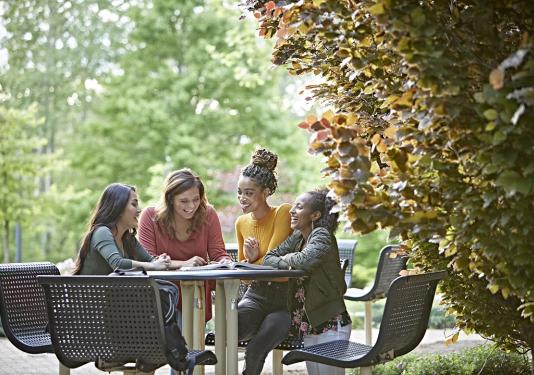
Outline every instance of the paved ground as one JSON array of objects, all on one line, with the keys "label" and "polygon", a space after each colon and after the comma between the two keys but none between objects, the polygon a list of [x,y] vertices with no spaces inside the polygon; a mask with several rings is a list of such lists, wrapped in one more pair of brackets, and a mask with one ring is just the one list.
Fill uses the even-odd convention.
[{"label": "paved ground", "polygon": [[[59,364],[57,358],[52,354],[41,354],[33,355],[27,354],[17,349],[5,338],[0,338],[0,375],[53,375],[58,373]],[[415,350],[415,352],[436,352],[443,353],[460,350],[466,347],[480,345],[485,342],[482,338],[476,335],[472,335],[468,336],[462,335],[456,344],[448,346],[444,344],[446,332],[439,330],[428,330],[421,344]],[[71,370],[71,375],[102,375],[104,373],[96,369],[93,364],[87,364],[77,369]],[[306,374],[305,366],[302,362],[291,366],[284,366],[284,374],[298,375],[302,375]],[[351,340],[359,342],[364,342],[364,334],[363,330],[353,330]],[[272,360],[270,355],[265,364],[263,375],[271,374],[272,369],[271,364]],[[169,367],[166,366],[157,370],[155,375],[169,375]],[[210,374],[214,374],[214,366],[206,366],[206,375]],[[242,359],[242,352],[239,357]],[[377,334],[377,329],[373,333]],[[239,365],[242,366],[242,360]]]}]

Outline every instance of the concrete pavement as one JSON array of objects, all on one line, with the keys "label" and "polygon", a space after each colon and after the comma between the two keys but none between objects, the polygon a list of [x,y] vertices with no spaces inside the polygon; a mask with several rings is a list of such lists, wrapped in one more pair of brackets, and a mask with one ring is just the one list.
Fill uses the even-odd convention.
[{"label": "concrete pavement", "polygon": [[[0,338],[0,375],[53,375],[58,374],[59,363],[54,354],[39,354],[33,355],[25,353],[17,349],[5,338]],[[467,346],[473,346],[482,344],[485,342],[480,336],[474,335],[467,336],[462,333],[457,343],[449,346],[445,345],[446,334],[451,334],[450,330],[446,332],[442,330],[427,330],[426,334],[419,347],[414,350],[416,352],[435,352],[444,353],[459,350]],[[94,364],[88,364],[75,369],[71,370],[71,375],[100,375],[105,374],[94,367]],[[299,363],[289,366],[284,366],[284,374],[298,375],[302,375],[306,374],[305,363]],[[364,330],[353,330],[351,336],[351,341],[364,342]],[[272,373],[272,359],[270,355],[266,361],[263,374],[267,375]],[[166,366],[156,370],[156,375],[169,375],[169,367]],[[206,366],[206,375],[214,374],[214,366]],[[240,353],[240,369],[243,364],[243,353]],[[372,332],[376,335],[378,331],[376,329]],[[121,374],[117,372],[113,374]]]}]

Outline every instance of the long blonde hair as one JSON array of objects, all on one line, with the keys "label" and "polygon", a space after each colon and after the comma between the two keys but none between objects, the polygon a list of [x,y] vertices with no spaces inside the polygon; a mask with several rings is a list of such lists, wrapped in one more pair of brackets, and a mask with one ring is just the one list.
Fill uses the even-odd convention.
[{"label": "long blonde hair", "polygon": [[207,215],[207,208],[208,202],[205,193],[204,186],[200,178],[194,172],[187,168],[183,168],[169,173],[165,179],[163,191],[156,209],[155,221],[169,238],[176,239],[176,229],[174,225],[175,212],[173,206],[173,200],[175,196],[184,192],[192,188],[198,188],[200,196],[200,204],[191,221],[191,225],[188,229],[188,233],[193,233],[204,223]]}]

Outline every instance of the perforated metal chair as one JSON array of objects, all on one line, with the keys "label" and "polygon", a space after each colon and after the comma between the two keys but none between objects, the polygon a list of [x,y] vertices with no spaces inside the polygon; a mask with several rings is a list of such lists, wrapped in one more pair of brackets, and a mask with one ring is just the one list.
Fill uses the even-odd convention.
[{"label": "perforated metal chair", "polygon": [[[49,262],[35,262],[33,263],[16,263],[0,264],[0,315],[3,329],[6,336],[13,345],[22,351],[32,354],[49,353],[54,352],[49,334],[46,329],[48,322],[44,292],[37,280],[37,275],[59,275],[59,271],[55,265]],[[70,370],[59,364],[59,374],[69,374]]]},{"label": "perforated metal chair", "polygon": [[377,341],[374,346],[366,345],[344,340],[339,340],[311,346],[291,351],[283,358],[282,362],[287,365],[303,361],[310,361],[344,368],[369,367],[380,363],[384,363],[411,351],[418,345],[424,336],[427,326],[435,292],[438,282],[447,275],[446,271],[425,274],[397,277],[390,286]]},{"label": "perforated metal chair", "polygon": [[225,246],[226,252],[227,250],[228,255],[230,255],[233,261],[236,262],[238,261],[238,244],[236,243],[226,243]]},{"label": "perforated metal chair", "polygon": [[350,288],[352,283],[352,273],[354,261],[354,257],[357,245],[357,240],[343,239],[337,239],[340,260],[345,260],[347,264],[345,267],[342,263],[342,267],[345,272],[345,280],[348,288]]},{"label": "perforated metal chair", "polygon": [[372,303],[387,296],[391,282],[399,276],[400,271],[406,268],[406,264],[408,260],[408,256],[404,253],[400,253],[398,245],[387,245],[380,252],[377,268],[373,285],[369,288],[364,289],[350,288],[346,291],[344,299],[352,301],[361,301],[365,302],[365,313],[364,322],[366,341],[367,346],[372,344]]},{"label": "perforated metal chair", "polygon": [[[164,334],[164,325],[157,282],[145,276],[124,276],[119,277],[97,276],[39,276],[38,279],[45,291],[51,338],[57,358],[67,367],[74,368],[93,361],[98,368],[104,371],[134,371],[135,367],[130,363],[140,362],[151,365],[155,368],[169,363]],[[195,364],[211,365],[216,363],[215,355],[209,351],[190,351],[187,358],[187,373],[192,375]]]}]

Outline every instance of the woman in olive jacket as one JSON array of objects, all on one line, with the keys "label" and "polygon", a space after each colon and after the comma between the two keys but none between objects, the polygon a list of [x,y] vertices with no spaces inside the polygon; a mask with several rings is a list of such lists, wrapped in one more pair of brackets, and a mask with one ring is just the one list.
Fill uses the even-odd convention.
[{"label": "woman in olive jacket", "polygon": [[[338,213],[329,213],[335,202],[327,196],[327,190],[317,190],[300,195],[295,201],[290,211],[291,219],[291,228],[295,231],[280,245],[266,254],[264,264],[281,269],[303,269],[309,276],[303,280],[290,280],[289,303],[293,326],[298,335],[303,335],[304,346],[308,346],[336,340],[349,339],[351,331],[351,320],[347,312],[343,297],[346,290],[344,274],[341,268],[337,244],[334,234],[337,227]],[[344,369],[306,361],[307,370],[309,375],[344,374]]]}]

